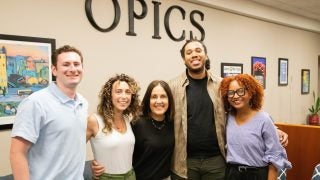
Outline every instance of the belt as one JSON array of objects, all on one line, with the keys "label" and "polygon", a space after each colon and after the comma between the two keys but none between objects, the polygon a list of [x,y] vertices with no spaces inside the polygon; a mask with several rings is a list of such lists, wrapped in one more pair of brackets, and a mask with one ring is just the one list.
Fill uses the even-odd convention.
[{"label": "belt", "polygon": [[262,169],[268,168],[268,166],[262,167],[258,167],[250,166],[239,164],[228,164],[228,167],[231,168],[235,169],[240,172],[255,171]]}]

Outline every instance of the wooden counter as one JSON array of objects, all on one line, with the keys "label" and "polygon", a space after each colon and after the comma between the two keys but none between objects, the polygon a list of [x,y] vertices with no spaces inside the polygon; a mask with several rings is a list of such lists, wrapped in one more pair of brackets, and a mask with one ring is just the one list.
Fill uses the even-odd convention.
[{"label": "wooden counter", "polygon": [[287,172],[287,180],[310,180],[315,166],[320,162],[320,126],[300,125],[277,123],[276,124],[277,127],[285,132],[289,135],[289,144],[286,148],[289,160],[292,164],[292,169]]}]

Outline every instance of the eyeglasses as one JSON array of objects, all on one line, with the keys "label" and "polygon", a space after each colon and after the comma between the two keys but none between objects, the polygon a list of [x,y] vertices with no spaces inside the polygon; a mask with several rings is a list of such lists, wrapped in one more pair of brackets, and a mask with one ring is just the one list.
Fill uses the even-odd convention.
[{"label": "eyeglasses", "polygon": [[227,93],[228,98],[233,98],[235,94],[235,93],[240,97],[245,95],[245,90],[247,89],[243,88],[240,88],[236,90],[228,90]]}]

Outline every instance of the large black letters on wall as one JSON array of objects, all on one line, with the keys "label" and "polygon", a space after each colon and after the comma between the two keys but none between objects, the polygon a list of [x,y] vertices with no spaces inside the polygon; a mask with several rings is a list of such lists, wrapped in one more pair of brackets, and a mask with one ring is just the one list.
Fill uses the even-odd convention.
[{"label": "large black letters on wall", "polygon": [[180,11],[182,15],[182,18],[184,21],[185,17],[185,13],[184,9],[179,6],[172,6],[166,11],[165,15],[165,19],[164,24],[165,22],[165,28],[168,35],[172,40],[177,41],[181,41],[185,39],[185,30],[182,31],[182,35],[178,38],[175,38],[171,32],[170,29],[169,25],[169,21],[170,15],[173,9],[178,9]]},{"label": "large black letters on wall", "polygon": [[112,0],[114,7],[115,15],[114,20],[111,26],[105,29],[100,27],[95,21],[93,17],[92,10],[92,6],[91,8],[92,2],[92,0],[86,0],[85,3],[85,9],[87,17],[92,26],[99,31],[104,32],[108,32],[114,29],[118,24],[120,20],[120,17],[121,13],[120,6],[117,0]]},{"label": "large black letters on wall", "polygon": [[[205,37],[205,32],[202,26],[196,21],[195,22],[194,16],[195,14],[199,14],[201,18],[201,21],[205,20],[204,19],[204,14],[201,12],[197,10],[195,10],[191,12],[190,15],[190,20],[191,24],[195,26],[201,33],[201,39],[199,40],[203,41]],[[191,30],[190,33],[190,38],[193,38],[193,35]]]},{"label": "large black letters on wall", "polygon": [[[126,32],[126,35],[131,36],[136,36],[137,34],[134,28],[134,23],[135,19],[141,20],[147,16],[148,12],[148,7],[145,0],[128,0],[128,32]],[[86,15],[91,25],[97,30],[101,32],[108,32],[116,28],[120,21],[121,9],[118,0],[112,0],[113,5],[115,14],[114,15],[114,19],[112,24],[107,28],[103,28],[98,25],[93,16],[92,7],[92,0],[85,0],[85,9]],[[173,10],[178,10],[182,16],[182,20],[186,20],[186,12],[181,6],[174,5],[170,7],[165,11],[164,20],[164,27],[168,36],[174,41],[183,41],[186,37],[186,30],[182,28],[180,37],[176,37],[172,34],[171,29],[170,24],[170,15]],[[156,1],[152,1],[154,13],[154,30],[152,38],[155,39],[161,39],[160,32],[160,8],[161,2]],[[204,15],[201,11],[197,10],[193,10],[190,14],[190,23],[200,32],[201,36],[200,40],[205,40],[205,31],[201,24],[196,20],[195,16],[198,15],[200,16],[200,20],[203,21],[204,19]],[[141,7],[141,13],[137,14],[134,9],[135,1],[140,3]],[[190,38],[193,38],[193,33],[190,29],[189,34]]]},{"label": "large black letters on wall", "polygon": [[159,7],[161,3],[156,1],[152,1],[152,2],[154,5],[154,35],[151,37],[154,39],[161,39],[161,35],[160,37],[159,32],[160,34],[159,29],[159,9],[160,9]]},{"label": "large black letters on wall", "polygon": [[134,10],[134,0],[128,0],[128,8],[129,30],[126,34],[132,36],[136,36],[136,33],[134,31],[134,18],[141,19],[143,19],[147,14],[147,10],[148,12],[147,6],[144,0],[136,0],[141,3],[142,9],[141,15],[137,15],[135,11]]}]

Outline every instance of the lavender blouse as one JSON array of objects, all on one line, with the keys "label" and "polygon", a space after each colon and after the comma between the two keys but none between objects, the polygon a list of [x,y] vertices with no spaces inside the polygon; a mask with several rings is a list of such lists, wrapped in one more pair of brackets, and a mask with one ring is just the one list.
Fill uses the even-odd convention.
[{"label": "lavender blouse", "polygon": [[250,166],[261,167],[268,166],[269,163],[272,163],[278,170],[286,168],[289,169],[293,166],[291,164],[288,160],[287,155],[285,150],[280,143],[275,127],[271,118],[269,114],[260,110],[253,118],[244,124],[240,125],[237,124],[234,116],[230,115],[228,116],[227,125],[227,163],[238,164],[242,164]]}]

